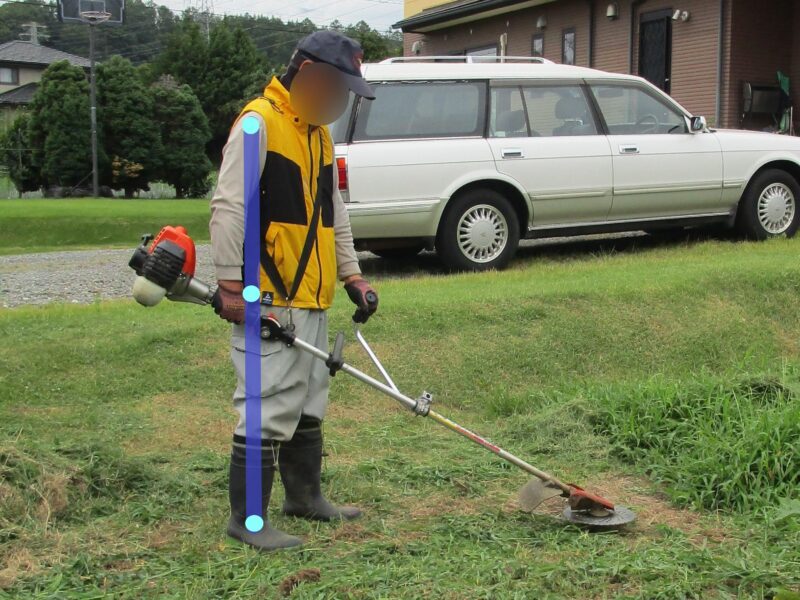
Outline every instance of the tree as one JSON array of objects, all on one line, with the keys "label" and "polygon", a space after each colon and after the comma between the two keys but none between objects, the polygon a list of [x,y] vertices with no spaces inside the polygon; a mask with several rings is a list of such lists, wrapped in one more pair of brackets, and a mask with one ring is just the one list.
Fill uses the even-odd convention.
[{"label": "tree", "polygon": [[20,194],[26,192],[38,190],[41,186],[39,174],[33,162],[32,150],[30,144],[29,128],[30,124],[30,113],[23,112],[18,115],[7,129],[0,136],[0,164],[6,165],[11,180]]},{"label": "tree", "polygon": [[207,63],[208,49],[207,42],[198,24],[191,19],[187,14],[184,17],[168,37],[165,51],[155,60],[155,74],[160,75],[171,75],[180,83],[189,85],[196,94],[200,93]]},{"label": "tree", "polygon": [[163,146],[163,152],[158,175],[160,179],[174,186],[177,198],[182,198],[191,190],[202,191],[202,196],[208,191],[208,176],[212,166],[205,153],[205,146],[211,137],[207,119],[197,98],[189,86],[185,84],[180,85],[172,77],[164,76],[151,88],[154,101],[154,118],[158,125]]},{"label": "tree", "polygon": [[[364,52],[364,62],[376,62],[391,56],[398,56],[402,54],[402,40],[398,41],[389,37],[383,35],[370,27],[367,23],[362,20],[356,24],[345,27],[342,33],[358,41],[361,45]],[[341,31],[341,25],[336,22],[338,26]]]},{"label": "tree", "polygon": [[130,61],[117,55],[99,65],[97,75],[98,97],[98,118],[102,131],[102,145],[112,164],[111,173],[106,172],[104,179],[113,189],[124,189],[126,199],[132,197],[135,191],[149,189],[149,183],[157,174],[162,151],[159,129],[152,119],[153,101],[150,90],[137,75],[136,69]]},{"label": "tree", "polygon": [[231,125],[244,104],[246,91],[252,87],[255,75],[261,72],[259,68],[261,60],[251,39],[238,25],[231,27],[225,19],[211,31],[205,73],[198,95],[211,126],[212,139],[208,148],[210,155],[216,158],[220,155]]},{"label": "tree", "polygon": [[42,186],[74,187],[86,182],[91,175],[91,138],[89,112],[89,88],[84,69],[70,65],[66,60],[52,64],[45,70],[30,106],[31,114],[29,132],[30,147],[34,150],[32,157],[32,168],[37,171]]}]

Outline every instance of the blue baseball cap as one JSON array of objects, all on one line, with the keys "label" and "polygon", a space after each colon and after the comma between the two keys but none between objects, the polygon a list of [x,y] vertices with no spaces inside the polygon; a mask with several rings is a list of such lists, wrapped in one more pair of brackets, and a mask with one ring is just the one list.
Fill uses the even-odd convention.
[{"label": "blue baseball cap", "polygon": [[333,66],[341,72],[349,89],[358,95],[368,99],[375,99],[374,92],[364,79],[361,72],[361,66],[364,54],[360,45],[357,41],[337,32],[330,30],[320,30],[312,33],[304,38],[297,44],[296,51],[316,62],[322,62]]}]

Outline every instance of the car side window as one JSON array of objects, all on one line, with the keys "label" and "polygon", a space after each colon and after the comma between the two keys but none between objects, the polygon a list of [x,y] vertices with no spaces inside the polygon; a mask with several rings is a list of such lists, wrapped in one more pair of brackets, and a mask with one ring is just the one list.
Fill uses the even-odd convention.
[{"label": "car side window", "polygon": [[687,133],[686,120],[682,114],[662,100],[652,95],[640,87],[620,85],[592,85],[591,89],[602,113],[611,135],[628,135],[682,133]]},{"label": "car side window", "polygon": [[401,83],[372,84],[376,99],[361,102],[353,137],[354,141],[374,140],[482,136],[484,128],[486,82],[411,82]]},{"label": "car side window", "polygon": [[522,88],[526,105],[531,131],[531,136],[539,137],[598,135],[598,128],[583,90],[577,85],[543,85]]},{"label": "car side window", "polygon": [[498,87],[491,90],[489,121],[489,136],[500,138],[525,137],[529,135],[526,116],[520,87]]},{"label": "car side window", "polygon": [[333,123],[328,126],[334,143],[337,144],[345,143],[347,140],[347,136],[354,102],[356,98],[354,93],[350,91],[347,107],[340,117]]}]

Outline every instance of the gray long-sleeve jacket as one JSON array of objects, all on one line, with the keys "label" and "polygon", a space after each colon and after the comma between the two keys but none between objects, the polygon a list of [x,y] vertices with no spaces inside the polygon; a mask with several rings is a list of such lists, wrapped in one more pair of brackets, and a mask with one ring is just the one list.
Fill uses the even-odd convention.
[{"label": "gray long-sleeve jacket", "polygon": [[[256,112],[247,112],[237,122],[231,131],[223,151],[223,159],[216,188],[210,203],[211,217],[209,226],[212,246],[212,257],[218,280],[241,280],[242,253],[244,233],[244,136],[242,125],[245,116],[254,116],[260,123],[259,175],[263,172],[266,159],[266,128],[263,118]],[[338,276],[340,280],[361,273],[354,246],[348,213],[338,189],[338,169],[333,168],[333,190],[334,230]]]}]

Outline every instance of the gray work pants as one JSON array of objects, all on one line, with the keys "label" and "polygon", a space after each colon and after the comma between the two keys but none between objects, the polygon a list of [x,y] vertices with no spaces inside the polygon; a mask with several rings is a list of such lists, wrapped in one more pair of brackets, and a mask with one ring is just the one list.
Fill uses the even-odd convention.
[{"label": "gray work pants", "polygon": [[[329,372],[324,362],[298,349],[286,346],[284,342],[261,340],[260,350],[261,378],[261,438],[277,441],[287,441],[291,439],[302,414],[323,420],[327,407],[329,383]],[[242,436],[246,435],[245,370],[245,348],[244,325],[232,324],[231,356],[237,377],[237,384],[232,403],[239,414],[239,420],[235,433]],[[291,310],[296,336],[328,353],[327,311],[322,310],[295,309]],[[287,309],[280,307],[270,307],[261,314],[274,313],[284,326],[288,324]]]}]

